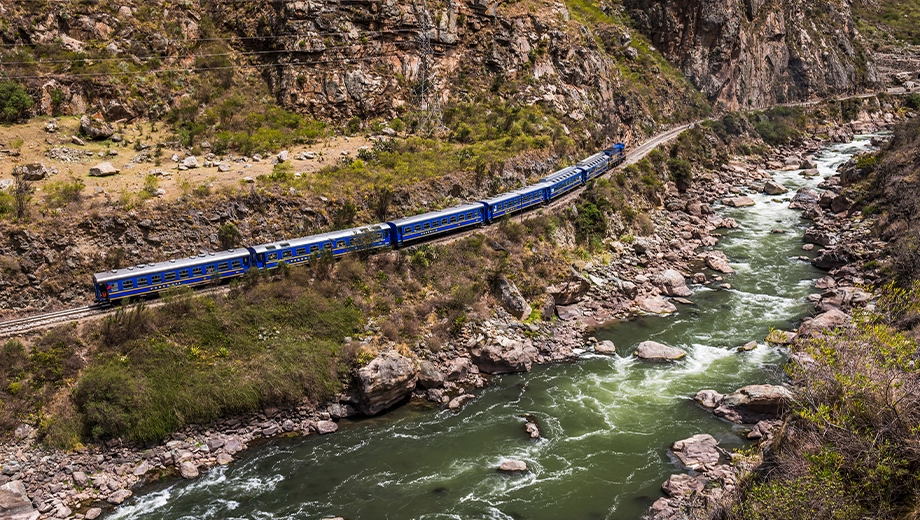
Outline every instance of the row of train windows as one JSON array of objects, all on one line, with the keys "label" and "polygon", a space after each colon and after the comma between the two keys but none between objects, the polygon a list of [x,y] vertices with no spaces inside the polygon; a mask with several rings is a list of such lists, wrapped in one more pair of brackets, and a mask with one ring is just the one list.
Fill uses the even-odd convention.
[{"label": "row of train windows", "polygon": [[412,233],[414,227],[414,232],[422,232],[420,231],[439,227],[475,219],[475,212],[468,212],[470,213],[455,215],[450,217],[446,217],[440,220],[436,220],[412,226],[405,226],[403,230],[404,234]]},{"label": "row of train windows", "polygon": [[498,210],[508,209],[518,207],[523,204],[539,199],[542,200],[542,194],[538,192],[523,195],[519,200],[519,202],[511,201],[497,204],[495,209]]},{"label": "row of train windows", "polygon": [[[205,268],[197,267],[190,270],[186,269],[180,270],[176,272],[168,272],[161,274],[152,275],[148,278],[144,277],[137,278],[137,287],[144,287],[153,283],[153,285],[165,282],[174,282],[177,278],[181,280],[189,278],[193,276],[200,276],[205,273],[205,269],[208,274],[230,270],[231,265],[233,269],[240,269],[243,263],[239,260],[235,260],[231,262],[224,262],[217,264],[216,268],[212,265]],[[126,280],[122,282],[122,289],[130,289],[134,288],[134,280]]]},{"label": "row of train windows", "polygon": [[[281,258],[290,258],[297,255],[298,257],[307,255],[307,247],[303,247],[292,250],[286,250],[281,253]],[[348,246],[350,241],[340,240],[335,243],[335,248],[344,248]],[[266,258],[267,261],[278,260],[278,253],[269,253]],[[309,249],[310,254],[315,254],[320,250],[320,246],[316,245],[311,245]],[[323,245],[321,248],[328,251],[333,249],[333,244],[330,242]],[[376,232],[376,240],[381,240],[384,238],[384,234],[380,232]]]}]

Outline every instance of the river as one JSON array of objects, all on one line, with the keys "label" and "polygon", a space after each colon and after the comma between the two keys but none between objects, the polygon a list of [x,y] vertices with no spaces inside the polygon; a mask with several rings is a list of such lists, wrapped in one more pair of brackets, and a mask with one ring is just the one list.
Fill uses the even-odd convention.
[{"label": "river", "polygon": [[[726,253],[737,273],[726,278],[731,290],[692,285],[694,306],[680,306],[678,314],[670,317],[644,317],[600,330],[594,335],[617,344],[619,356],[585,355],[577,363],[535,367],[530,373],[497,378],[458,414],[410,404],[379,417],[343,421],[334,435],[274,440],[243,453],[233,465],[209,471],[196,480],[155,483],[108,515],[107,519],[318,519],[341,516],[350,520],[403,519],[566,519],[570,520],[637,518],[661,495],[660,483],[681,469],[668,456],[669,445],[697,433],[710,433],[727,449],[745,444],[736,426],[714,418],[690,399],[698,390],[710,388],[725,394],[747,384],[782,381],[783,350],[762,343],[770,328],[788,328],[812,309],[805,299],[822,273],[799,258],[806,221],[787,206],[791,193],[803,185],[816,186],[821,178],[804,178],[797,172],[776,172],[774,179],[790,188],[790,195],[775,197],[756,193],[754,207],[722,210],[724,216],[736,218],[741,228],[727,232],[717,247]],[[688,357],[672,365],[646,364],[631,357],[634,346],[648,338],[687,350]],[[869,136],[860,136],[852,143],[825,147],[816,158],[822,178],[830,175],[854,153],[869,147]],[[525,460],[531,471],[521,475],[504,475],[495,470],[506,459]],[[525,415],[534,417],[540,425],[543,437],[533,441],[524,434]],[[753,339],[761,342],[756,350],[740,353],[735,348]]]}]

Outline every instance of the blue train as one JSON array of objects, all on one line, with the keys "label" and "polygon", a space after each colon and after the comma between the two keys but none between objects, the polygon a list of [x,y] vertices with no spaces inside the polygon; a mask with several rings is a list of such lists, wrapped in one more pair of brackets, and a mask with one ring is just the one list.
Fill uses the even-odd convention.
[{"label": "blue train", "polygon": [[611,147],[543,178],[536,184],[473,203],[372,225],[254,246],[198,255],[194,257],[129,267],[95,274],[93,284],[97,303],[110,303],[126,298],[157,293],[173,287],[201,285],[242,276],[252,269],[271,270],[283,264],[294,265],[325,255],[336,257],[357,251],[399,247],[458,230],[491,223],[505,216],[524,211],[556,199],[608,171],[625,160],[625,145],[618,143]]}]

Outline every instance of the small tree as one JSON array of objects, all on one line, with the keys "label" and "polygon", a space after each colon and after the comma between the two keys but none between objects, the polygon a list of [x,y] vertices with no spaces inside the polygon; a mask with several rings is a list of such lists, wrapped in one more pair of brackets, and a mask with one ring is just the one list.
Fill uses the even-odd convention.
[{"label": "small tree", "polygon": [[393,190],[386,186],[374,186],[373,204],[372,204],[374,215],[378,221],[385,221],[388,216],[390,206],[395,198]]},{"label": "small tree", "polygon": [[228,221],[219,227],[217,235],[223,249],[233,249],[239,242],[241,235],[236,225],[232,222]]},{"label": "small tree", "polygon": [[33,191],[30,181],[26,180],[24,175],[15,175],[15,180],[13,188],[14,205],[16,213],[16,219],[22,220],[28,217],[28,203],[31,199]]},{"label": "small tree", "polygon": [[30,108],[32,107],[33,101],[22,86],[12,81],[0,81],[0,121],[8,123],[14,123],[26,117]]}]

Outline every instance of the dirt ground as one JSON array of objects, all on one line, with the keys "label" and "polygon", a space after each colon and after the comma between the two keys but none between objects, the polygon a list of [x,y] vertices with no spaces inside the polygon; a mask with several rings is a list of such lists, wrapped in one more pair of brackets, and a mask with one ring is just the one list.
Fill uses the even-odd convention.
[{"label": "dirt ground", "polygon": [[[94,142],[84,138],[85,147],[71,143],[71,136],[79,136],[79,119],[75,117],[62,117],[53,119],[59,127],[55,133],[49,133],[44,129],[52,118],[38,117],[25,124],[0,126],[0,179],[12,179],[12,171],[17,165],[41,162],[47,167],[58,169],[57,174],[35,183],[36,195],[40,198],[43,184],[56,181],[65,181],[75,177],[81,179],[85,185],[83,195],[85,199],[118,197],[124,193],[138,193],[143,189],[146,176],[157,170],[167,173],[159,177],[158,187],[166,191],[162,198],[175,199],[185,190],[206,184],[216,191],[225,186],[240,186],[247,177],[253,179],[272,172],[272,155],[264,156],[261,161],[238,161],[240,155],[217,156],[214,166],[204,167],[207,149],[195,156],[202,167],[181,171],[179,167],[181,160],[187,156],[180,150],[166,145],[159,157],[159,166],[152,162],[129,163],[133,158],[142,152],[135,151],[135,142],[151,144],[151,156],[156,144],[173,140],[163,124],[157,124],[156,131],[151,131],[150,123],[134,123],[127,125],[116,125],[116,131],[124,140],[119,143],[108,141]],[[288,149],[294,172],[311,173],[340,160],[346,151],[352,158],[365,146],[371,147],[373,143],[364,137],[345,137],[340,136],[322,140],[312,145],[298,146]],[[76,149],[85,152],[78,162],[69,162],[50,158],[46,153],[56,147]],[[89,177],[90,168],[102,162],[108,162],[120,170],[119,174],[107,177]],[[300,152],[314,152],[318,158],[310,160],[299,160]],[[231,166],[230,171],[220,173],[216,164],[221,161]],[[180,162],[172,161],[173,154],[177,154]]]}]

